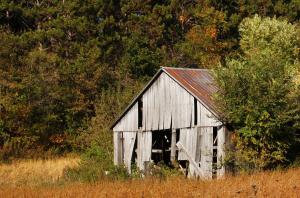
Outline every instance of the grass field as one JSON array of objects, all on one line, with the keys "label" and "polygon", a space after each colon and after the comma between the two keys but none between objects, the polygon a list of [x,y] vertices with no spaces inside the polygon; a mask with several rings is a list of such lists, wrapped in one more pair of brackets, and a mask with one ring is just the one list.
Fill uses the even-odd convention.
[{"label": "grass field", "polygon": [[77,166],[78,162],[79,162],[79,158],[73,157],[66,158],[62,158],[46,160],[23,160],[14,162],[11,164],[0,164],[0,186],[9,186],[13,187],[22,185],[31,186],[38,186],[46,184],[55,184],[62,177],[64,169],[67,167],[72,167]]},{"label": "grass field", "polygon": [[[58,185],[47,185],[47,180],[51,181],[50,183],[56,182],[61,175],[63,168],[67,166],[76,166],[78,159],[59,159],[47,161],[29,161],[21,162],[11,165],[0,165],[0,181],[2,182],[0,188],[0,197],[94,197],[300,197],[300,169],[290,169],[286,171],[280,171],[266,172],[249,175],[244,175],[233,177],[227,177],[223,179],[208,181],[203,181],[189,180],[184,178],[176,177],[162,180],[153,178],[142,180],[141,179],[122,181],[112,181],[106,180],[91,184],[87,183],[67,183]],[[43,182],[34,183],[37,180],[42,180]],[[7,179],[12,181],[4,181]]]}]

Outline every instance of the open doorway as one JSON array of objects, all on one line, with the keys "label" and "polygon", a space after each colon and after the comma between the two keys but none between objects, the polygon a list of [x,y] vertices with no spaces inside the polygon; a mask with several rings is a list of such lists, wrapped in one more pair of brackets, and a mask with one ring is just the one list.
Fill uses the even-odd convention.
[{"label": "open doorway", "polygon": [[167,129],[169,130],[165,130],[153,131],[152,136],[152,154],[151,158],[155,164],[162,162],[167,165],[170,165],[171,163],[170,159],[171,149],[171,130]]},{"label": "open doorway", "polygon": [[135,165],[137,162],[137,151],[138,153],[137,148],[137,138],[135,138],[133,150],[131,161],[131,166]]}]

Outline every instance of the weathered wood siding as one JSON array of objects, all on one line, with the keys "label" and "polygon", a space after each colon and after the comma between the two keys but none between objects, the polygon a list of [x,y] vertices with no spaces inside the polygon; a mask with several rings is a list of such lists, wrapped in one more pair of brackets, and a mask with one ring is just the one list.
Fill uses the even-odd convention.
[{"label": "weathered wood siding", "polygon": [[223,165],[225,156],[226,144],[226,127],[223,126],[222,128],[218,130],[218,166],[219,168],[217,172],[218,177],[225,175],[225,167]]},{"label": "weathered wood siding", "polygon": [[130,174],[131,172],[131,162],[134,146],[137,134],[137,132],[123,132],[123,136],[124,150],[124,157],[123,161],[124,163]]},{"label": "weathered wood siding", "polygon": [[[197,140],[197,131],[195,131],[195,128],[185,128],[180,130],[180,135],[179,140],[182,144],[187,150],[190,154],[190,155],[195,161],[196,156]],[[178,155],[178,160],[186,160],[188,159],[185,153],[183,152],[179,152]]]},{"label": "weathered wood siding", "polygon": [[121,165],[123,162],[122,155],[123,157],[122,144],[122,138],[121,140],[122,135],[121,132],[113,132],[113,136],[114,152],[114,164],[117,165]]},{"label": "weathered wood siding", "polygon": [[212,178],[212,166],[213,148],[213,128],[211,127],[200,127],[199,130],[201,134],[201,140],[200,145],[201,153],[200,166],[204,174],[204,178]]},{"label": "weathered wood siding", "polygon": [[[206,178],[212,178],[212,167],[213,145],[213,127],[219,127],[223,124],[217,120],[209,110],[198,101],[197,102],[197,118],[198,122],[197,125],[190,128],[180,129],[180,138],[179,140],[188,151],[190,155],[193,159],[199,166],[202,171],[203,176]],[[224,157],[225,137],[225,130],[222,126],[218,131],[218,153],[218,165],[219,169],[217,171],[218,176],[224,175],[224,167],[221,166],[223,162]],[[190,176],[202,176],[198,174],[193,166],[189,166],[189,172]],[[179,152],[178,160],[188,160],[188,159],[184,152]]]},{"label": "weathered wood siding", "polygon": [[212,126],[210,127],[217,126],[223,125],[222,124],[204,105],[198,101],[197,102],[198,123],[197,126],[205,127]]},{"label": "weathered wood siding", "polygon": [[[142,96],[143,106],[143,113],[142,130],[145,131],[160,130],[174,128],[172,129],[183,128],[189,128],[194,126],[194,97],[165,73],[161,73],[161,74]],[[138,105],[137,101],[113,129],[113,131],[138,131]],[[210,111],[197,100],[198,126],[216,126],[222,124],[216,120]]]},{"label": "weathered wood siding", "polygon": [[137,132],[127,131],[122,132],[118,131],[115,131],[113,135],[114,143],[114,163],[115,165],[119,165],[124,164],[130,173],[131,171],[131,162],[134,146],[136,140]]},{"label": "weathered wood siding", "polygon": [[143,105],[143,130],[146,131],[157,130],[170,129],[172,124],[172,128],[184,128],[191,127],[193,120],[194,97],[183,88],[165,73],[162,73],[158,78],[149,88],[142,97]]},{"label": "weathered wood siding", "polygon": [[[198,173],[192,163],[190,163],[189,170],[189,177],[195,177],[212,178],[213,141],[213,127],[197,127],[199,128],[181,129],[180,134],[180,138],[179,142],[186,148],[190,156],[194,162],[198,165],[201,170],[201,173]],[[217,176],[219,177],[223,176],[225,172],[224,166],[222,166],[225,154],[225,128],[223,127],[218,130],[218,149],[217,154],[218,158],[217,165],[218,163]],[[189,160],[184,151],[179,151],[178,160]]]},{"label": "weathered wood siding", "polygon": [[[179,141],[183,146],[186,150],[186,151],[179,150],[178,156],[178,160],[186,160],[190,161],[189,170],[189,176],[201,176],[197,173],[196,169],[198,169],[193,165],[196,164],[199,168],[199,157],[197,157],[197,154],[199,154],[200,146],[199,142],[197,141],[198,139],[198,135],[197,128],[195,127],[193,128],[188,128],[180,129],[180,134]],[[196,163],[192,163],[191,161],[192,160]],[[189,156],[187,156],[186,152],[187,152]]]},{"label": "weathered wood siding", "polygon": [[138,128],[138,103],[136,102],[131,108],[123,117],[116,125],[113,129],[113,131],[132,131],[137,132]]},{"label": "weathered wood siding", "polygon": [[144,170],[145,166],[145,162],[149,162],[151,161],[152,145],[152,132],[150,131],[145,132],[139,131],[138,134],[138,138],[137,155],[137,166],[140,170]]},{"label": "weathered wood siding", "polygon": [[114,164],[116,165],[125,164],[128,169],[130,173],[130,168],[131,160],[133,149],[135,138],[138,127],[138,105],[137,103],[132,106],[132,107],[127,113],[117,124],[113,129],[114,135]]}]

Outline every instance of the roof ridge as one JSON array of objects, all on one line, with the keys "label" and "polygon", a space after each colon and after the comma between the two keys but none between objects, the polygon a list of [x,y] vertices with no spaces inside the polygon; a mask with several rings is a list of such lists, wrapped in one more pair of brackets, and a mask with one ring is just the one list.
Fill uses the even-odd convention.
[{"label": "roof ridge", "polygon": [[197,68],[189,68],[175,67],[168,67],[162,66],[161,69],[170,69],[185,70],[207,70],[208,71],[212,69]]}]

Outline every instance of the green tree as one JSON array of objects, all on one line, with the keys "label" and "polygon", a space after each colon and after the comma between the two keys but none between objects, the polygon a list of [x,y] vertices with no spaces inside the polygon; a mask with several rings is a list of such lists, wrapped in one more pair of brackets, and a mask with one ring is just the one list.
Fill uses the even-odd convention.
[{"label": "green tree", "polygon": [[232,48],[232,43],[228,40],[220,38],[226,31],[228,24],[225,20],[226,14],[222,11],[217,10],[213,7],[209,1],[204,1],[197,4],[192,7],[189,12],[182,15],[182,24],[189,24],[189,27],[186,32],[183,40],[176,45],[177,48],[184,58],[181,64],[193,65],[197,67],[204,68],[213,68],[221,62],[230,51],[228,49]]},{"label": "green tree", "polygon": [[226,60],[226,66],[216,70],[216,79],[220,89],[217,99],[225,122],[229,124],[233,128],[236,135],[236,159],[238,165],[245,165],[257,168],[269,168],[287,162],[292,159],[296,155],[290,155],[298,140],[296,134],[299,134],[300,111],[299,100],[299,86],[295,82],[295,77],[300,67],[298,60],[299,54],[299,41],[298,32],[296,26],[291,24],[284,20],[279,20],[275,18],[262,18],[256,15],[252,18],[247,18],[243,20],[239,27],[239,31],[241,36],[240,45],[242,53],[239,58]]},{"label": "green tree", "polygon": [[0,147],[1,151],[23,149],[43,150],[54,149],[62,151],[71,149],[69,141],[83,131],[79,128],[86,128],[88,119],[95,115],[95,109],[94,102],[103,89],[107,89],[114,86],[114,68],[121,52],[118,23],[120,19],[118,1],[1,1],[0,6],[0,32],[1,36],[0,47],[1,110],[0,115],[1,134]]},{"label": "green tree", "polygon": [[[169,0],[162,1],[154,0],[145,1],[135,0],[126,1],[116,0],[74,0],[70,1],[26,0],[1,0],[0,5],[0,148],[0,153],[7,148],[14,148],[39,150],[71,150],[73,146],[81,143],[74,143],[78,136],[82,137],[82,133],[87,133],[87,129],[91,122],[91,118],[106,113],[97,111],[97,101],[103,101],[104,93],[108,93],[118,90],[130,92],[127,87],[145,83],[161,66],[200,67],[213,68],[220,62],[224,62],[225,58],[235,56],[240,49],[238,44],[239,38],[238,25],[244,18],[258,13],[263,16],[276,16],[286,19],[290,22],[296,22],[299,18],[299,3],[295,1],[275,1],[267,0],[259,1]],[[105,116],[106,129],[116,115]],[[112,105],[111,112],[119,112],[117,105]],[[114,93],[108,96],[114,101]],[[121,102],[128,103],[129,97]]]}]

